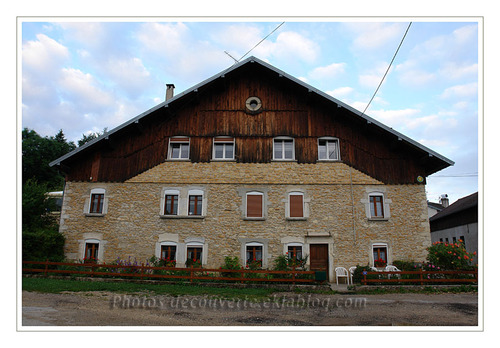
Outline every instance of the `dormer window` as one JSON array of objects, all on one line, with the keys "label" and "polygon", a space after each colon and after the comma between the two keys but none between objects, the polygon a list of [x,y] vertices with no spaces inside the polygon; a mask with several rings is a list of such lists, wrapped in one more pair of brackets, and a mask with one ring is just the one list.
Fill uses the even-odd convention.
[{"label": "dormer window", "polygon": [[169,141],[169,149],[168,158],[172,160],[185,160],[189,159],[189,137],[172,137]]}]

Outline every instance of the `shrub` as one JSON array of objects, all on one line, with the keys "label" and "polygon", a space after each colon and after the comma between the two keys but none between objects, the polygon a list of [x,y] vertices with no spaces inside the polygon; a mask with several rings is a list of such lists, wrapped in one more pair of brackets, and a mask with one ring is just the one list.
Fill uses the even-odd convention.
[{"label": "shrub", "polygon": [[428,254],[427,259],[429,263],[441,269],[450,270],[466,270],[473,269],[474,259],[476,257],[476,253],[468,253],[463,244],[462,239],[455,243],[449,243],[437,242],[433,243],[431,247],[428,248]]},{"label": "shrub", "polygon": [[[353,274],[353,283],[361,283],[364,277],[363,272],[371,272],[372,270],[370,266],[369,265],[365,266],[363,266],[357,265],[355,270]],[[375,279],[379,277],[376,275],[367,275],[367,279]]]},{"label": "shrub", "polygon": [[[220,268],[220,269],[229,270],[238,270],[242,268],[240,264],[239,258],[235,256],[235,257],[226,256],[223,264]],[[233,272],[232,272],[221,272],[221,276],[224,277],[237,277],[241,274]]]},{"label": "shrub", "polygon": [[23,260],[36,261],[44,261],[47,259],[54,262],[60,262],[64,261],[64,246],[65,240],[64,236],[52,227],[47,227],[22,232],[22,256]]}]

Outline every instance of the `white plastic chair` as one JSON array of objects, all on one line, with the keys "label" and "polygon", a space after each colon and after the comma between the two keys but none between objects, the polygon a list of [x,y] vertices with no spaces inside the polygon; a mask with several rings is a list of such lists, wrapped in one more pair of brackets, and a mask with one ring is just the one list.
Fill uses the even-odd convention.
[{"label": "white plastic chair", "polygon": [[[400,270],[396,267],[392,265],[387,265],[384,270],[384,272],[399,272]],[[389,280],[391,277],[390,273],[388,276]],[[401,275],[397,274],[396,277],[398,277]]]},{"label": "white plastic chair", "polygon": [[352,285],[353,283],[353,276],[355,271],[357,267],[355,266],[353,266],[349,268],[350,281]]},{"label": "white plastic chair", "polygon": [[347,284],[349,285],[349,274],[346,268],[342,267],[337,267],[336,269],[335,267],[336,278],[337,286],[338,284],[338,278],[341,277],[345,277],[346,279]]}]

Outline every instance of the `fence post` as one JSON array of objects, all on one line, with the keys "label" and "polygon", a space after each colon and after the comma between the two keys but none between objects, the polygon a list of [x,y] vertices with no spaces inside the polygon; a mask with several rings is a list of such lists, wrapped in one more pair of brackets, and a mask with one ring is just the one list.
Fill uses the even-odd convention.
[{"label": "fence post", "polygon": [[47,276],[48,266],[48,258],[46,258],[45,265],[44,277],[45,276]]},{"label": "fence post", "polygon": [[421,267],[420,272],[420,285],[424,285],[423,278],[423,270]]},{"label": "fence post", "polygon": [[140,279],[143,280],[144,264],[145,263],[141,263],[141,266]]},{"label": "fence post", "polygon": [[367,271],[364,271],[363,274],[363,285],[366,285],[367,283]]},{"label": "fence post", "polygon": [[293,264],[292,267],[293,274],[292,275],[292,284],[295,285],[295,275],[296,277],[295,270],[295,264]]}]

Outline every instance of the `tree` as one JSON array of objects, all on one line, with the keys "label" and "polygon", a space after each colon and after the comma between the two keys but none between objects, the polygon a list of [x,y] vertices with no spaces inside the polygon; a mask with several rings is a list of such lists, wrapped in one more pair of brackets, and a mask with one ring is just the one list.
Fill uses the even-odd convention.
[{"label": "tree", "polygon": [[57,169],[49,166],[50,162],[60,157],[76,148],[75,144],[66,140],[62,129],[57,133],[55,137],[42,137],[33,130],[24,127],[22,134],[22,181],[24,185],[30,179],[35,179],[40,184],[47,184],[48,190],[57,190],[62,189],[64,182],[64,178]]},{"label": "tree", "polygon": [[108,127],[104,128],[102,132],[96,132],[88,134],[89,135],[82,134],[82,138],[79,140],[78,141],[78,147],[79,147],[89,142],[94,139],[98,138],[99,136],[103,135],[107,132],[107,128]]}]

